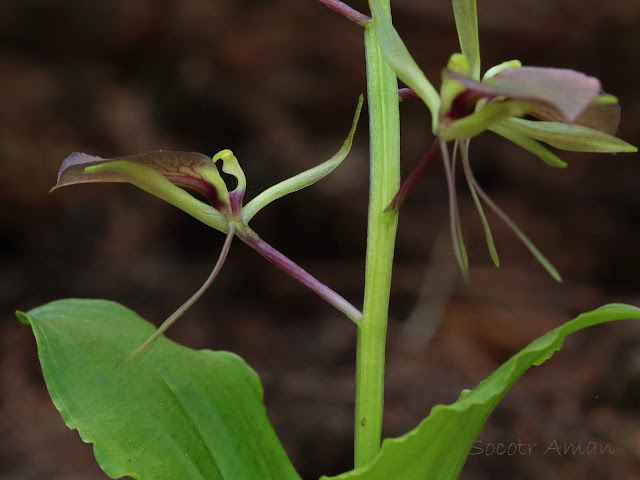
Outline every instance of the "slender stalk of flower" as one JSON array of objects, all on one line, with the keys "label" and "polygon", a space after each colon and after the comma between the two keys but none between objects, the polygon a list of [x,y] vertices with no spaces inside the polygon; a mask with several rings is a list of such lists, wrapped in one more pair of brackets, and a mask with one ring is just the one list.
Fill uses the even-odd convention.
[{"label": "slender stalk of flower", "polygon": [[244,232],[238,232],[238,237],[244,242],[273,264],[311,290],[344,314],[355,323],[359,323],[362,319],[362,313],[340,295],[318,280],[294,262],[253,233],[248,235]]},{"label": "slender stalk of flower", "polygon": [[211,285],[219,273],[227,257],[231,244],[236,232],[234,226],[231,226],[227,235],[218,259],[214,267],[209,276],[199,289],[183,304],[169,317],[163,322],[160,326],[143,344],[130,354],[129,358],[142,358],[148,351],[162,334],[169,328],[198,300]]},{"label": "slender stalk of flower", "polygon": [[364,25],[372,19],[349,6],[342,2],[338,0],[317,0],[321,3],[325,5],[332,10],[360,25]]},{"label": "slender stalk of flower", "polygon": [[386,207],[385,212],[399,209],[402,205],[409,194],[426,174],[436,162],[440,153],[440,142],[436,139],[407,178],[403,183],[390,204]]}]

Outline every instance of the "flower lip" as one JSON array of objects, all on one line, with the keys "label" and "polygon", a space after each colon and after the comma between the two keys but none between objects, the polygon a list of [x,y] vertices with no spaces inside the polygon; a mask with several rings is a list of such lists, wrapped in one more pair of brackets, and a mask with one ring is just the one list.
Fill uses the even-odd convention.
[{"label": "flower lip", "polygon": [[160,150],[141,154],[105,159],[98,156],[93,156],[78,152],[74,152],[65,158],[59,170],[56,184],[51,191],[64,186],[80,183],[88,183],[111,182],[120,183],[131,182],[131,177],[120,172],[111,170],[96,171],[88,175],[85,169],[101,165],[106,165],[122,161],[134,163],[154,170],[160,173],[175,185],[188,188],[204,195],[215,209],[219,211],[224,210],[226,203],[217,188],[206,176],[205,171],[216,168],[208,156],[196,152],[164,151]]}]

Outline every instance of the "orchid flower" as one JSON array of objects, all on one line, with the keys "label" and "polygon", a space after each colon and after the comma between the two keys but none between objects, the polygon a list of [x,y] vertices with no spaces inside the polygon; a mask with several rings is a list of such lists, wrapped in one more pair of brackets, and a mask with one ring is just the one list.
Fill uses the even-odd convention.
[{"label": "orchid flower", "polygon": [[[228,253],[232,239],[236,236],[286,273],[312,290],[356,323],[361,321],[362,313],[339,295],[263,240],[248,225],[251,219],[262,209],[277,199],[313,184],[333,171],[349,153],[363,101],[361,95],[349,134],[340,150],[326,162],[272,186],[243,206],[243,202],[246,189],[246,178],[238,161],[231,151],[227,149],[221,151],[211,158],[203,154],[190,152],[159,151],[130,156],[106,159],[81,153],[72,153],[62,163],[54,189],[75,184],[101,182],[128,182],[172,204],[209,226],[226,234],[226,240],[214,269],[200,289],[158,328],[156,332],[131,355],[142,356],[152,346],[156,339],[174,323],[204,292],[211,284],[220,270]],[[235,178],[238,184],[230,192],[216,165],[220,160],[222,172]],[[207,198],[208,204],[200,201],[180,187],[184,187],[195,191]]]},{"label": "orchid flower", "polygon": [[[555,280],[562,280],[556,269],[515,224],[484,192],[472,174],[469,158],[469,144],[472,137],[489,130],[515,143],[555,167],[565,167],[566,163],[540,142],[562,150],[592,152],[637,152],[635,147],[613,136],[619,123],[619,107],[614,96],[603,94],[598,79],[568,69],[524,67],[516,60],[506,62],[489,69],[481,80],[476,5],[475,0],[453,0],[453,8],[462,53],[454,54],[442,74],[442,82],[439,94],[414,61],[378,0],[369,0],[373,24],[384,56],[396,74],[409,88],[399,90],[400,99],[419,98],[426,104],[432,115],[432,131],[436,138],[433,144],[403,184],[387,210],[399,208],[405,198],[440,156],[443,160],[449,193],[451,234],[455,256],[466,279],[468,262],[462,237],[457,205],[454,179],[457,156],[459,151],[465,178],[482,222],[489,251],[495,265],[499,267],[499,260],[481,200],[508,225]],[[454,143],[450,154],[448,142]],[[525,114],[536,120],[524,119]]]}]

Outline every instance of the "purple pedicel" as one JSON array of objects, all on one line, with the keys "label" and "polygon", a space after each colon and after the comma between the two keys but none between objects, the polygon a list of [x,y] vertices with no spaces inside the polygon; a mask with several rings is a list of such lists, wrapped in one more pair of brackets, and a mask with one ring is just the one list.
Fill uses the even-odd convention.
[{"label": "purple pedicel", "polygon": [[357,11],[351,7],[342,2],[338,0],[317,0],[332,10],[349,19],[359,24],[364,24],[370,21],[371,18]]},{"label": "purple pedicel", "polygon": [[359,323],[362,319],[362,313],[341,296],[307,272],[298,265],[261,239],[253,231],[249,234],[237,232],[237,236],[243,241],[280,269],[316,293],[322,298],[337,309],[342,312],[355,323]]}]

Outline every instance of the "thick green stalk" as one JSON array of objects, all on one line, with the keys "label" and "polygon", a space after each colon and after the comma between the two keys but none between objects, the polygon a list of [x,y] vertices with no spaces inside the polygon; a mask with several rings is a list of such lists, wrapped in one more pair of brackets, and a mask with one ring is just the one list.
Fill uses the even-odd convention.
[{"label": "thick green stalk", "polygon": [[[375,28],[369,23],[365,29],[365,40],[370,128],[370,192],[363,319],[358,328],[356,371],[355,452],[355,468],[367,464],[380,450],[383,409],[385,350],[389,298],[395,239],[398,216],[397,211],[384,212],[398,190],[400,183],[399,155],[400,151],[397,81],[395,75],[385,60],[379,47]],[[383,7],[389,11],[389,0],[383,0]]]}]

